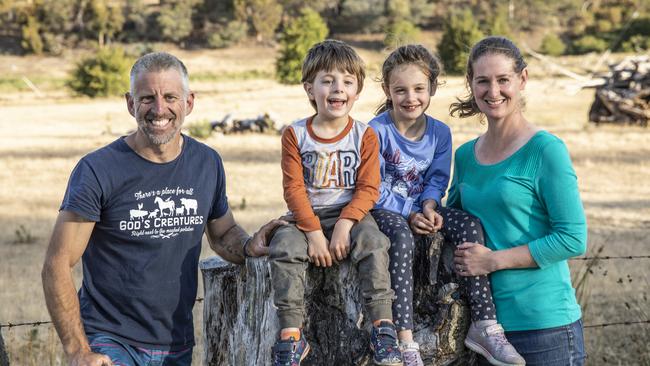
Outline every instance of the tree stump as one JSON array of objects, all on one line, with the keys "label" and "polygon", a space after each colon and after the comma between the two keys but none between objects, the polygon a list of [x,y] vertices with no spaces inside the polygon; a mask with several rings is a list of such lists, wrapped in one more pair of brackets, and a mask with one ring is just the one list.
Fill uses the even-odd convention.
[{"label": "tree stump", "polygon": [[[244,266],[237,266],[224,261],[216,256],[201,261],[205,292],[204,309],[204,364],[209,366],[234,365],[271,365],[271,350],[279,331],[278,319],[273,305],[268,258],[249,258]],[[453,249],[444,243],[442,235],[421,238],[417,241],[414,265],[414,338],[420,344],[422,356],[426,365],[469,365],[475,362],[473,354],[464,347],[463,343],[470,321],[465,299],[461,298],[457,279],[452,271]],[[369,345],[370,323],[364,318],[356,270],[346,261],[341,264],[325,269],[310,266],[307,272],[305,297],[306,311],[304,333],[312,349],[304,365],[368,365],[372,363]]]},{"label": "tree stump", "polygon": [[3,338],[2,333],[0,328],[0,366],[9,366],[9,362],[7,353],[6,352]]}]

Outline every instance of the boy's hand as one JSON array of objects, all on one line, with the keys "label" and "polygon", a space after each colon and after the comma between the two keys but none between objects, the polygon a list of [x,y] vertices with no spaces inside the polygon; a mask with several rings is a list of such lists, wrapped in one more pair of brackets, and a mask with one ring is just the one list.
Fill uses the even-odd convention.
[{"label": "boy's hand", "polygon": [[354,224],[353,220],[343,218],[338,220],[334,227],[333,231],[329,245],[329,252],[336,262],[341,261],[347,257],[350,251],[350,230]]},{"label": "boy's hand", "polygon": [[428,221],[433,225],[433,231],[430,233],[434,233],[441,229],[443,224],[443,217],[438,213],[434,210],[437,206],[437,201],[430,199],[425,201],[423,205],[423,214]]},{"label": "boy's hand", "polygon": [[308,232],[306,234],[308,241],[308,254],[312,262],[318,267],[330,267],[332,264],[332,258],[328,249],[328,241],[321,229],[316,231]]}]

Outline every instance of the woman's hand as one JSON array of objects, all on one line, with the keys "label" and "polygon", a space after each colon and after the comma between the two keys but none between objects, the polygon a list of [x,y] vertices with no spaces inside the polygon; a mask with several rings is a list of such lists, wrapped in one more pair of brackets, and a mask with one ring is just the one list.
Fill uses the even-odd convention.
[{"label": "woman's hand", "polygon": [[472,243],[466,242],[457,246],[457,247],[454,253],[454,268],[457,273],[462,276],[477,276],[486,275],[495,271],[496,269],[496,264],[494,258],[494,252],[488,248],[477,243]]}]

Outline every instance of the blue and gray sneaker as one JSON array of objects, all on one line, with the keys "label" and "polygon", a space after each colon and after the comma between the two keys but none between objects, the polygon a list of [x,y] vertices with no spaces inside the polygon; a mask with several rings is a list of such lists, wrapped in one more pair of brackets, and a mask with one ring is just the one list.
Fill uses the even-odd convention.
[{"label": "blue and gray sneaker", "polygon": [[394,366],[401,366],[403,363],[402,356],[397,343],[397,334],[393,323],[386,321],[382,321],[378,327],[373,327],[371,334],[371,347],[374,353],[373,360],[375,365]]},{"label": "blue and gray sneaker", "polygon": [[310,347],[304,336],[301,336],[300,340],[296,341],[294,337],[292,337],[288,340],[277,340],[272,349],[273,366],[299,366],[302,360],[306,357],[310,350]]}]

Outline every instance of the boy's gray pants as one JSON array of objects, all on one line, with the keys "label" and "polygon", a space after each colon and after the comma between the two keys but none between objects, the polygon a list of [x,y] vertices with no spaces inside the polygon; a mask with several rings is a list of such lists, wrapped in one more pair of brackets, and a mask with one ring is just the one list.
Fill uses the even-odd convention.
[{"label": "boy's gray pants", "polygon": [[[292,223],[276,230],[270,242],[270,257],[271,279],[274,292],[274,300],[281,328],[302,328],[304,320],[304,298],[306,270],[309,263],[308,242],[305,234]],[[388,238],[380,232],[372,216],[368,214],[353,226],[350,232],[350,253],[348,257],[357,268],[361,291],[368,317],[372,321],[380,319],[392,319],[391,305],[394,293],[390,286],[390,276],[388,270],[388,249],[390,245]],[[314,211],[320,220],[324,234],[329,240],[342,207],[321,209]]]}]

